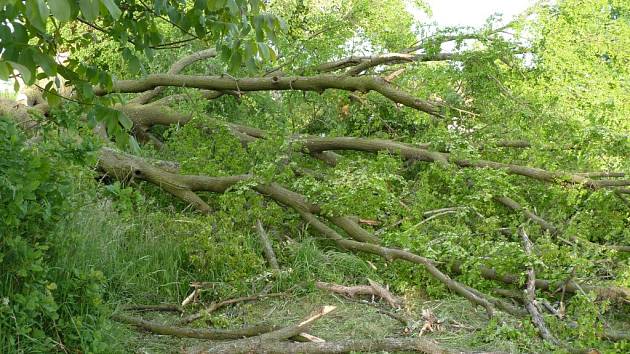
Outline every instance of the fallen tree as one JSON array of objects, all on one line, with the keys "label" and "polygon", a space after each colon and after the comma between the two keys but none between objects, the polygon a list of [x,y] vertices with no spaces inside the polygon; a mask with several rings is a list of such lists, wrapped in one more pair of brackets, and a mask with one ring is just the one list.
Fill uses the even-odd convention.
[{"label": "fallen tree", "polygon": [[[253,189],[281,204],[292,208],[319,232],[336,242],[340,247],[350,250],[377,254],[389,261],[400,259],[425,266],[427,271],[452,290],[476,304],[483,306],[491,314],[496,304],[475,292],[453,280],[438,269],[433,261],[407,251],[384,247],[369,242],[376,237],[366,238],[361,235],[367,232],[350,217],[326,217],[330,222],[344,230],[353,240],[344,239],[339,233],[323,223],[314,215],[321,211],[319,206],[309,203],[304,197],[277,184],[276,183],[256,185]],[[202,201],[198,209],[203,212],[209,212],[210,208],[193,191],[204,191],[223,193],[236,183],[252,179],[251,175],[216,177],[179,175],[167,172],[146,162],[142,159],[110,149],[104,149],[100,155],[99,166],[110,176],[123,180],[134,178],[145,180],[161,187],[166,191],[187,202]],[[585,287],[586,291],[596,291],[602,298],[613,298],[630,299],[630,289],[611,287]],[[481,275],[487,278],[513,284],[519,282],[519,277],[512,275],[499,275],[489,268],[481,268]],[[552,288],[553,284],[536,278],[536,287],[545,290]],[[575,292],[582,287],[574,283],[569,283],[564,285],[568,292]],[[515,314],[521,313],[508,304],[500,303],[501,308]],[[462,272],[457,268],[453,268],[454,273]],[[341,219],[349,224],[341,223]]]},{"label": "fallen tree", "polygon": [[[455,351],[442,348],[435,343],[427,339],[421,338],[385,338],[383,339],[351,339],[339,341],[318,343],[311,342],[307,343],[272,341],[258,342],[256,346],[224,348],[224,347],[213,348],[204,352],[232,354],[239,353],[305,353],[309,354],[314,353],[322,354],[335,353],[366,352],[378,352],[383,351],[390,352],[394,351],[415,352],[429,354],[439,354],[466,353],[461,351]],[[196,351],[190,351],[190,353],[201,353]]]},{"label": "fallen tree", "polygon": [[[150,192],[166,192],[209,219],[214,219],[215,200],[206,193],[230,193],[233,189],[245,195],[244,210],[251,207],[250,198],[287,213],[286,218],[301,224],[301,234],[323,236],[322,245],[361,255],[380,265],[378,272],[395,262],[420,268],[441,287],[484,309],[490,317],[500,310],[526,322],[530,316],[543,338],[562,346],[562,339],[549,331],[536,305],[537,296],[552,298],[560,290],[575,299],[589,293],[623,306],[630,302],[630,290],[621,283],[627,245],[627,215],[605,197],[611,196],[629,205],[630,184],[622,139],[611,133],[614,123],[596,124],[583,117],[572,125],[561,122],[569,117],[574,106],[553,106],[564,97],[541,98],[530,93],[531,74],[518,55],[531,51],[496,35],[510,26],[469,34],[438,34],[400,50],[378,35],[378,52],[357,54],[331,47],[319,54],[305,53],[304,58],[285,51],[288,43],[265,44],[257,31],[256,37],[230,41],[234,48],[223,46],[189,52],[166,68],[161,58],[150,64],[165,67],[163,73],[145,73],[131,80],[117,79],[83,68],[89,74],[71,77],[80,94],[64,97],[73,103],[66,105],[43,99],[66,95],[51,83],[26,90],[31,108],[2,102],[0,112],[15,117],[22,129],[35,133],[28,146],[44,142],[37,131],[61,125],[60,135],[80,142],[87,134],[57,122],[72,121],[83,128],[94,123],[104,146],[97,150],[99,181],[118,180],[124,185],[142,180],[155,186]],[[352,350],[408,350],[433,353],[448,351],[421,339],[348,340],[328,343],[292,343],[284,340],[302,333],[311,320],[281,329],[262,326],[233,331],[180,328],[117,313],[113,319],[159,334],[209,339],[237,339],[198,350],[218,352],[346,352]],[[576,237],[563,224],[573,225],[571,213],[551,209],[564,192],[574,201],[600,198],[596,207],[584,208],[585,215],[605,206],[616,229],[596,238],[589,234],[609,227],[582,222]],[[525,306],[488,295],[481,284],[472,283],[465,269],[482,278],[526,289]],[[264,206],[254,205],[258,237],[274,277],[282,273],[282,253],[278,258],[261,220],[266,216]],[[351,287],[319,282],[319,288],[349,296],[364,293],[382,297],[394,307],[402,303],[377,283]],[[215,156],[228,155],[221,145],[237,148],[239,141],[248,167],[234,172],[227,167],[217,174],[210,167]],[[142,143],[156,146],[149,159],[111,148],[110,132],[118,143],[126,130]],[[231,304],[258,299],[262,296],[242,296],[211,304],[199,312],[178,321],[186,324]],[[519,216],[540,226],[531,239],[522,235],[524,254],[513,236]],[[335,203],[348,195],[313,195],[324,185],[345,187],[356,196],[337,210]],[[470,52],[441,53],[441,43],[474,39],[479,44]],[[514,264],[515,254],[556,266],[547,280],[537,278],[539,263]],[[138,8],[124,3],[125,18],[161,12],[160,6],[138,4]],[[204,36],[186,32],[186,39],[151,45],[150,50],[184,46]],[[480,184],[465,176],[497,177],[499,187],[483,185],[485,195],[473,195]],[[259,57],[270,57],[274,49],[280,50],[280,64],[271,68],[257,67]],[[107,34],[109,23],[80,19],[90,29]],[[97,106],[117,117],[94,117],[82,106]],[[181,126],[198,139],[180,144],[175,137]],[[135,311],[181,310],[178,306],[135,306]],[[582,276],[558,281],[575,264],[589,269],[578,269]],[[396,201],[386,200],[382,207],[370,203],[388,193],[400,193]],[[608,155],[601,146],[614,138],[620,153]],[[220,57],[230,61],[230,75],[218,60],[206,66],[198,63]],[[371,174],[351,164],[358,155],[361,163],[381,172]],[[197,302],[201,291],[197,287],[183,303]],[[272,29],[273,18],[255,17],[257,30],[263,21]],[[613,115],[611,110],[583,113],[592,117]],[[303,38],[291,49],[299,53],[310,39]],[[215,221],[217,229],[241,217],[241,213],[228,220]],[[159,18],[179,27],[174,13]],[[531,202],[537,207],[523,206],[506,195]],[[128,39],[138,49],[143,48],[142,37]],[[275,123],[275,117],[291,119],[291,126]],[[393,161],[404,160],[400,171],[392,171]],[[540,132],[556,138],[537,142]],[[532,188],[549,189],[548,193],[528,193]],[[585,146],[599,138],[599,149]],[[563,129],[573,129],[574,137],[561,134]],[[45,69],[45,74],[56,73],[57,65]],[[449,179],[462,178],[457,186],[449,185]],[[504,230],[503,239],[496,239],[496,229]],[[56,9],[51,18],[64,23]],[[386,168],[366,161],[386,161]],[[351,29],[359,32],[370,29],[362,25]],[[278,225],[282,231],[295,232],[286,225]],[[183,150],[191,156],[173,158]],[[410,274],[407,284],[418,285]],[[30,12],[24,25],[32,26]],[[191,164],[200,172],[188,173]],[[311,35],[327,33],[324,27]],[[410,228],[406,222],[421,220]],[[183,18],[195,17],[197,9]],[[383,178],[388,173],[399,179]]]}]

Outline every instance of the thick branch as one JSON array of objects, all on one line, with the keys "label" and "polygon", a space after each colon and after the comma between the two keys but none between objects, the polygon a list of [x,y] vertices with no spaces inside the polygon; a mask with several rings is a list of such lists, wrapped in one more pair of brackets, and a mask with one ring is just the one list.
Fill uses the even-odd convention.
[{"label": "thick branch", "polygon": [[235,330],[213,329],[184,328],[165,325],[121,314],[116,314],[111,317],[115,321],[133,325],[149,331],[156,334],[181,337],[218,340],[219,339],[234,339],[255,336],[265,333],[269,333],[275,328],[270,325],[259,325]]},{"label": "thick branch", "polygon": [[388,53],[385,54],[374,56],[349,69],[346,74],[354,76],[359,74],[373,67],[381,65],[385,65],[409,62],[438,61],[451,60],[455,55],[451,53],[439,53],[435,55],[396,53]]},{"label": "thick branch", "polygon": [[224,351],[220,353],[228,354],[245,353],[260,354],[264,353],[289,354],[297,353],[312,354],[330,354],[360,352],[370,353],[375,352],[415,352],[429,354],[440,354],[463,353],[459,351],[451,351],[440,347],[435,343],[427,339],[421,338],[385,338],[383,339],[348,339],[340,341],[328,342],[316,342],[300,343],[284,341],[278,341],[260,342],[257,347],[244,349],[240,348],[236,348],[232,351]]},{"label": "thick branch", "polygon": [[[571,293],[575,293],[582,290],[586,292],[594,292],[601,299],[630,302],[630,289],[626,287],[608,286],[593,286],[585,284],[579,284],[573,281],[566,282],[562,281],[553,282],[548,280],[536,279],[535,284],[536,288],[541,290],[554,291],[563,287],[566,292]],[[521,277],[516,274],[504,273],[500,274],[497,270],[483,266],[479,266],[480,276],[486,279],[502,282],[506,284],[517,285],[521,284]],[[463,274],[459,263],[455,263],[451,268],[451,272],[455,274]]]},{"label": "thick branch", "polygon": [[565,183],[583,185],[592,189],[630,185],[630,180],[594,180],[577,174],[549,171],[538,168],[485,160],[473,160],[459,159],[447,153],[438,152],[427,150],[424,145],[419,146],[382,139],[370,139],[342,137],[338,138],[307,138],[301,141],[309,152],[320,152],[328,150],[351,150],[371,152],[386,151],[399,155],[406,159],[430,162],[437,162],[443,164],[447,161],[463,168],[486,168],[506,170],[510,174],[520,175],[541,181],[560,184]]},{"label": "thick branch", "polygon": [[344,137],[327,137],[323,138],[317,137],[307,137],[300,141],[305,149],[310,153],[319,153],[331,150],[349,150],[371,152],[387,151],[394,154],[398,154],[404,158],[409,159],[414,159],[426,161],[439,161],[443,163],[448,163],[446,155],[442,153],[426,150],[430,144],[422,144],[415,146],[411,144],[399,142],[391,140],[366,138]]},{"label": "thick branch", "polygon": [[100,150],[99,159],[99,167],[109,175],[114,178],[122,181],[126,181],[135,178],[145,180],[159,186],[169,193],[192,205],[202,212],[206,213],[210,212],[210,207],[193,191],[208,191],[222,193],[237,182],[251,178],[247,175],[220,177],[212,177],[188,175],[181,175],[168,172],[160,168],[153,166],[142,159],[131,155],[124,154],[108,148],[104,148]]},{"label": "thick branch", "polygon": [[314,322],[334,310],[335,306],[325,306],[314,313],[297,324],[286,327],[270,332],[262,334],[260,336],[223,343],[207,349],[194,348],[186,352],[189,353],[211,353],[215,354],[224,353],[252,353],[259,347],[261,343],[266,342],[278,341],[287,339],[306,331]]},{"label": "thick branch", "polygon": [[260,220],[256,220],[256,230],[258,235],[267,261],[272,270],[276,271],[280,270],[271,242]]},{"label": "thick branch", "polygon": [[354,77],[335,75],[320,75],[309,77],[302,76],[282,77],[243,78],[237,79],[224,76],[206,76],[159,74],[154,74],[138,80],[121,80],[114,83],[111,91],[100,88],[95,88],[95,93],[100,96],[113,92],[131,93],[142,92],[161,86],[183,87],[222,91],[228,90],[243,91],[297,90],[322,92],[327,89],[337,89],[349,91],[360,91],[364,92],[375,91],[395,102],[433,115],[440,116],[437,107],[434,103],[413,96],[395,87],[381,78],[372,76]]}]

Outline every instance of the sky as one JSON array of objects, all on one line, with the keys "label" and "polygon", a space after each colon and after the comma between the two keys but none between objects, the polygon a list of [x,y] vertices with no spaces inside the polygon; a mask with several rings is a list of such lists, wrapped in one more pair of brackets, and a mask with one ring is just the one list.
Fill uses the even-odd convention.
[{"label": "sky", "polygon": [[432,20],[441,26],[462,26],[481,27],[485,22],[488,17],[496,13],[501,13],[503,19],[502,23],[507,23],[516,15],[522,12],[535,3],[535,0],[424,0],[430,7],[433,13]]}]

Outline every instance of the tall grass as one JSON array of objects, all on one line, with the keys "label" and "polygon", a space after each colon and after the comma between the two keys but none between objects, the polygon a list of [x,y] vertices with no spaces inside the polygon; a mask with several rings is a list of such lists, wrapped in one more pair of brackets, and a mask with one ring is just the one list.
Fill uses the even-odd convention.
[{"label": "tall grass", "polygon": [[168,216],[160,213],[135,213],[132,218],[123,218],[111,207],[111,202],[106,200],[95,202],[78,210],[63,225],[67,254],[66,263],[61,266],[67,269],[97,270],[104,273],[107,301],[111,303],[137,302],[142,303],[178,302],[188,289],[188,283],[195,278],[189,270],[188,256],[183,248],[181,240],[163,232],[162,223],[168,220]]}]

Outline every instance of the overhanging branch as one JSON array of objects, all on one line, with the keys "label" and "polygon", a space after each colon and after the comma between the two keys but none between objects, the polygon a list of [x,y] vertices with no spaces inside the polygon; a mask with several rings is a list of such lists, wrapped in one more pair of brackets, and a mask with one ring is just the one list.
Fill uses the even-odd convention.
[{"label": "overhanging branch", "polygon": [[434,103],[414,96],[397,88],[381,78],[372,76],[353,77],[338,75],[294,76],[286,77],[234,78],[223,76],[204,76],[169,74],[154,74],[138,80],[122,80],[114,82],[112,89],[95,88],[95,95],[105,95],[112,92],[127,93],[135,93],[147,91],[162,86],[184,87],[218,91],[235,91],[239,92],[258,91],[291,90],[323,92],[327,89],[336,89],[348,91],[360,91],[365,92],[374,91],[378,92],[392,101],[435,116],[440,116],[438,106]]}]

